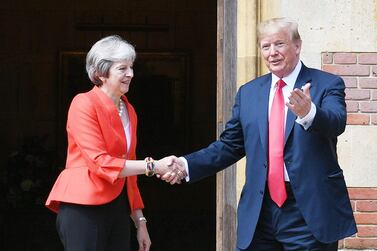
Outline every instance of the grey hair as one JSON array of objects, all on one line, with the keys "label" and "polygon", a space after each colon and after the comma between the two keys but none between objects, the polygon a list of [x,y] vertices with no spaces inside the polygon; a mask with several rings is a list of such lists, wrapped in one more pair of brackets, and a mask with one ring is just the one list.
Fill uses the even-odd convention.
[{"label": "grey hair", "polygon": [[86,70],[90,80],[97,86],[101,86],[102,82],[99,77],[108,77],[111,66],[116,62],[125,60],[133,63],[136,57],[136,53],[134,47],[124,39],[117,35],[112,35],[101,39],[94,44],[88,53],[86,57]]},{"label": "grey hair", "polygon": [[258,43],[260,43],[261,39],[266,35],[278,32],[282,30],[286,30],[289,32],[291,40],[295,42],[300,41],[302,40],[298,31],[298,23],[288,18],[283,17],[281,18],[273,18],[260,23],[257,28],[257,33]]}]

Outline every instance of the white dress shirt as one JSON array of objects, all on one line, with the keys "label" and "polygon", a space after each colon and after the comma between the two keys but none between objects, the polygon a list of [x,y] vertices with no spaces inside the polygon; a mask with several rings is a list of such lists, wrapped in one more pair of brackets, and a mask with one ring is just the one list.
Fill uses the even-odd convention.
[{"label": "white dress shirt", "polygon": [[[130,123],[128,111],[125,104],[123,103],[124,110],[120,117],[122,123],[126,138],[127,146],[126,152],[128,153],[129,149],[130,149],[131,141]],[[122,102],[124,101],[119,101]]]},{"label": "white dress shirt", "polygon": [[[288,75],[282,79],[286,84],[287,85],[282,88],[285,103],[289,102],[288,98],[293,90],[295,84],[300,71],[302,67],[302,64],[300,60],[292,72]],[[301,118],[297,117],[296,122],[303,126],[306,131],[311,125],[313,121],[314,117],[316,113],[316,108],[314,104],[312,102],[310,112],[305,117]],[[272,72],[271,87],[269,99],[269,114],[270,116],[270,112],[272,104],[272,103],[277,87],[276,83],[280,78],[275,75]],[[285,181],[289,181],[289,177],[286,168],[285,164],[284,167],[284,177]],[[287,117],[288,108],[289,107],[285,106],[285,122]]]}]

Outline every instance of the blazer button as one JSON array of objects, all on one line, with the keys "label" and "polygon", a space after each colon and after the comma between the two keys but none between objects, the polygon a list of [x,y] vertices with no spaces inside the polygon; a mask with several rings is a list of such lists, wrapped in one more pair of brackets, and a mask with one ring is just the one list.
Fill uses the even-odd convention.
[{"label": "blazer button", "polygon": [[124,160],[126,158],[126,154],[123,154],[122,157]]},{"label": "blazer button", "polygon": [[265,193],[261,190],[260,189],[260,194],[263,195]]}]

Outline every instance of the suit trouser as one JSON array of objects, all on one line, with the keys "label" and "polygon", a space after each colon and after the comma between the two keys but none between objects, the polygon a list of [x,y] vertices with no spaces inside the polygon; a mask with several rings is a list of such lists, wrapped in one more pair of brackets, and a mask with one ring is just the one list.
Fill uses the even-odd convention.
[{"label": "suit trouser", "polygon": [[291,188],[288,182],[286,186],[288,197],[284,205],[280,208],[272,201],[267,188],[265,194],[261,212],[252,242],[247,251],[311,251],[333,251],[337,250],[338,242],[331,243],[327,244],[319,242],[312,234],[299,210]]},{"label": "suit trouser", "polygon": [[130,212],[129,205],[126,193],[123,188],[122,193],[114,200],[108,204],[100,205],[82,205],[67,203],[61,203],[56,222],[57,230],[65,250],[70,251],[128,251],[130,242]]}]

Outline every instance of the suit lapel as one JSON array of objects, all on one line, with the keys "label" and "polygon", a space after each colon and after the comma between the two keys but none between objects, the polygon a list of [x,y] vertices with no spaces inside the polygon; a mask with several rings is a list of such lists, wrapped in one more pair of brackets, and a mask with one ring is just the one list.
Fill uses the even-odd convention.
[{"label": "suit lapel", "polygon": [[[311,82],[311,78],[309,70],[303,63],[302,66],[302,67],[295,83],[294,88],[300,88],[308,82]],[[296,115],[291,111],[288,109],[286,121],[285,135],[284,144],[286,143],[289,136],[291,132],[296,119]]]},{"label": "suit lapel", "polygon": [[261,141],[266,153],[268,153],[268,115],[269,99],[269,95],[271,87],[271,74],[269,74],[265,81],[262,82],[258,84],[260,84],[259,95],[258,95],[260,107],[257,107],[259,115],[258,118],[260,118],[258,121]]}]

